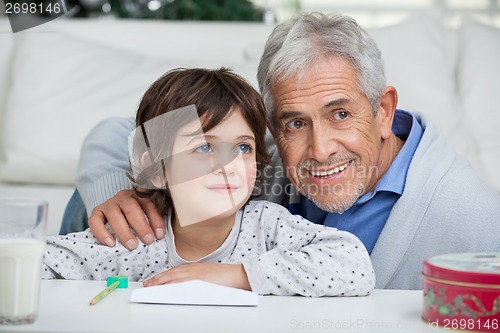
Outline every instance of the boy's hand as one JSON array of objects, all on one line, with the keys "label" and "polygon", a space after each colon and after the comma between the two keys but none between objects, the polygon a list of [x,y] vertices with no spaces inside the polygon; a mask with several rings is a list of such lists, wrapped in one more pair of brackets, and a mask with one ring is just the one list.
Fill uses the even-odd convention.
[{"label": "boy's hand", "polygon": [[251,290],[247,275],[242,264],[201,263],[192,263],[171,268],[143,282],[144,287],[181,282],[192,280],[201,280],[221,285],[247,290]]},{"label": "boy's hand", "polygon": [[[132,229],[145,244],[151,244],[155,239],[162,239],[165,235],[165,229],[164,218],[161,216],[156,207],[151,201],[136,196],[134,190],[122,190],[107,201],[95,207],[89,219],[89,226],[92,232],[100,243],[110,246],[115,246],[115,239],[105,226],[107,222],[122,244],[131,250],[136,248],[138,244],[137,240],[132,231]],[[145,218],[147,214],[148,220]]]}]

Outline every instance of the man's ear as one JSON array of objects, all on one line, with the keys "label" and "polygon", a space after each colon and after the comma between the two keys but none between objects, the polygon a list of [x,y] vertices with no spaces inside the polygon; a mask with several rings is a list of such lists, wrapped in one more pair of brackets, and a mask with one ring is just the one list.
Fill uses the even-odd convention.
[{"label": "man's ear", "polygon": [[[155,176],[151,178],[151,182],[155,187],[160,188],[165,188],[166,186],[166,175],[162,176]],[[149,152],[145,151],[141,157],[141,165],[145,168],[151,165],[152,163]],[[163,170],[162,168],[162,173],[164,173]]]},{"label": "man's ear", "polygon": [[382,139],[388,139],[392,134],[393,136],[392,127],[393,121],[396,108],[397,107],[398,97],[396,89],[392,86],[387,86],[382,95],[378,109],[377,117],[379,122],[381,135]]}]

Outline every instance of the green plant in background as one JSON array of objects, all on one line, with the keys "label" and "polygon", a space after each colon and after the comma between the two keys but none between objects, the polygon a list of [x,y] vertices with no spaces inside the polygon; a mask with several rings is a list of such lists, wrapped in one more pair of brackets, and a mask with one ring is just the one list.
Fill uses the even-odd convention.
[{"label": "green plant in background", "polygon": [[[246,0],[177,0],[169,1],[153,0],[148,2],[148,5],[155,3],[161,4],[161,7],[153,11],[149,8],[140,14],[140,18],[158,18],[176,20],[208,20],[231,21],[261,21],[263,16],[263,10],[255,7],[250,1]],[[119,17],[127,17],[126,4],[127,0],[111,0],[111,7],[117,9],[117,13]]]},{"label": "green plant in background", "polygon": [[[230,21],[262,21],[264,12],[262,8],[256,7],[250,0],[65,0],[67,4],[74,8],[69,14],[75,17],[92,17],[106,15],[112,15],[116,17],[123,18],[158,19],[179,20],[207,20]],[[60,2],[60,0],[33,0],[32,2],[48,4],[49,3]]]}]

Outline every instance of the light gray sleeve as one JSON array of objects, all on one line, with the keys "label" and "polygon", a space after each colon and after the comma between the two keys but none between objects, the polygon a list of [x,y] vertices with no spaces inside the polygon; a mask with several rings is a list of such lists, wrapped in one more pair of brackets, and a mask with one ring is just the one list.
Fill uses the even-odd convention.
[{"label": "light gray sleeve", "polygon": [[[115,248],[111,249],[97,243],[89,228],[86,231],[61,235],[47,236],[46,247],[42,267],[42,279],[51,279],[55,278],[70,279],[103,280],[107,278],[100,269],[103,262],[102,250],[114,253]],[[110,272],[116,270],[116,265],[117,261],[114,260],[110,262]],[[131,252],[122,246],[116,246],[122,252]]]},{"label": "light gray sleeve", "polygon": [[42,273],[42,279],[49,279],[57,278],[68,279],[103,280],[112,275],[127,275],[130,281],[141,281],[169,268],[161,258],[165,258],[167,249],[166,241],[159,241],[149,245],[139,242],[137,249],[131,252],[119,242],[112,248],[99,244],[89,229],[84,231],[65,235],[47,236],[45,253],[43,258]]},{"label": "light gray sleeve", "polygon": [[81,196],[89,215],[96,206],[104,202],[113,196],[119,191],[123,189],[132,189],[132,184],[126,176],[126,172],[130,171],[128,147],[128,136],[135,127],[135,122],[133,118],[123,118],[114,117],[105,120],[96,125],[87,136],[82,145],[76,179],[76,186]]},{"label": "light gray sleeve", "polygon": [[243,263],[253,291],[260,294],[318,296],[362,296],[370,294],[375,285],[375,276],[369,255],[360,240],[350,233],[312,223],[298,216],[289,214],[287,210],[277,206],[268,204],[268,212],[263,214],[261,220],[263,230],[265,235],[267,251],[257,258],[249,260]]}]

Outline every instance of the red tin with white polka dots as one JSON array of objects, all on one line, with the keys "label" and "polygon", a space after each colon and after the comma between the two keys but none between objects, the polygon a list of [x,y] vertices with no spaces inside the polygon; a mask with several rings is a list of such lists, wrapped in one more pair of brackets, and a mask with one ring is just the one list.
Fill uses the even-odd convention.
[{"label": "red tin with white polka dots", "polygon": [[477,331],[482,332],[500,332],[500,253],[455,253],[435,256],[425,261],[423,267],[423,309],[422,318],[431,326],[447,329]]}]

